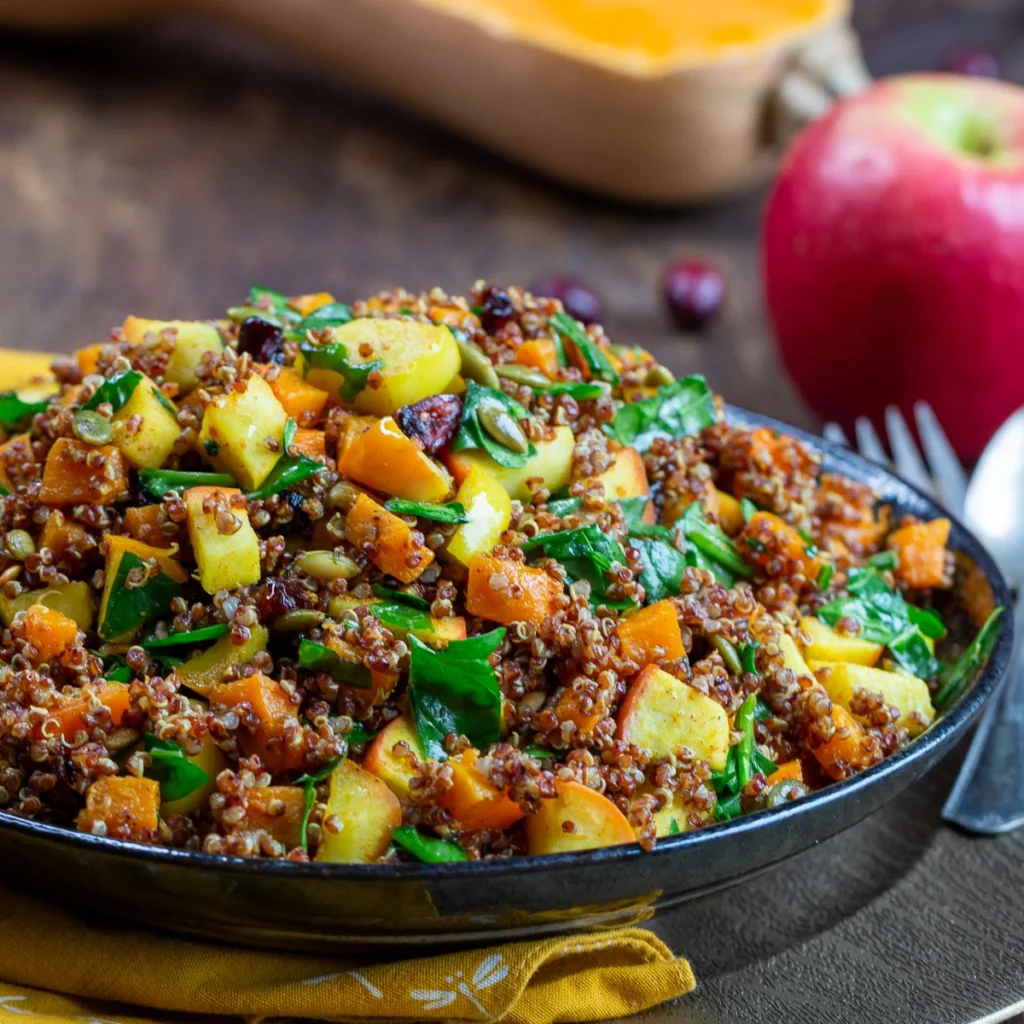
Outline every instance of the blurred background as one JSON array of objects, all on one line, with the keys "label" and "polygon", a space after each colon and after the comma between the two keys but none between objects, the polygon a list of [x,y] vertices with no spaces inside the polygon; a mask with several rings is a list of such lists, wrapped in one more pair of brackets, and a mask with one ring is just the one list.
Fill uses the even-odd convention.
[{"label": "blurred background", "polygon": [[[398,284],[415,291],[437,285],[462,295],[476,279],[529,285],[547,274],[576,275],[602,300],[608,333],[614,342],[644,345],[676,373],[701,372],[732,402],[809,427],[818,423],[786,379],[768,335],[758,276],[757,236],[769,185],[757,186],[734,198],[696,207],[632,205],[575,191],[493,154],[398,105],[240,29],[176,16],[158,23],[54,36],[11,30],[0,31],[0,346],[61,352],[102,338],[129,313],[158,318],[216,317],[257,282],[291,293],[327,290],[347,300]],[[873,75],[963,65],[966,47],[985,72],[1024,82],[1024,4],[1008,0],[855,0],[853,20]],[[721,312],[700,332],[678,329],[666,308],[662,279],[668,264],[686,256],[720,269],[728,291]]]}]

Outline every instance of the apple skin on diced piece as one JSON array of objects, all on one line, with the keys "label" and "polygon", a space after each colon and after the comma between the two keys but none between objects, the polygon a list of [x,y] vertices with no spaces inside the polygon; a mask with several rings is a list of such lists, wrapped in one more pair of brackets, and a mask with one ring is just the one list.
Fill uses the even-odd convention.
[{"label": "apple skin on diced piece", "polygon": [[730,728],[728,714],[719,703],[653,665],[649,665],[636,677],[620,707],[617,718],[617,738],[649,751],[655,758],[676,755],[685,748],[691,750],[697,758],[706,761],[713,770],[723,770],[729,750]]},{"label": "apple skin on diced piece", "polygon": [[509,828],[524,816],[524,812],[505,792],[495,787],[475,764],[479,758],[478,752],[471,748],[450,758],[447,763],[452,772],[452,787],[438,795],[438,803],[449,811],[458,827],[465,830],[493,829],[498,830]]},{"label": "apple skin on diced piece", "polygon": [[[624,499],[649,495],[650,489],[642,456],[636,448],[626,447],[612,453],[613,463],[608,469],[593,477],[582,478],[582,482],[589,487],[598,484],[602,486],[605,501],[619,501]],[[644,521],[652,523],[656,520],[653,503],[648,503],[644,516]]]},{"label": "apple skin on diced piece", "polygon": [[511,519],[511,498],[506,490],[493,474],[478,466],[473,466],[459,487],[455,500],[465,508],[469,521],[456,528],[446,548],[448,558],[467,566],[475,555],[488,555],[499,542]]},{"label": "apple skin on diced piece", "polygon": [[322,826],[320,843],[316,855],[317,862],[340,863],[375,863],[390,847],[392,830],[402,824],[401,806],[398,799],[380,778],[346,758],[335,768],[330,778],[330,786],[324,818],[336,814],[343,828],[335,834]]},{"label": "apple skin on diced piece", "polygon": [[402,714],[390,722],[371,743],[366,752],[361,766],[383,781],[400,798],[408,801],[410,796],[410,783],[415,774],[414,761],[394,750],[397,744],[405,742],[417,761],[425,760],[413,721],[408,714]]},{"label": "apple skin on diced piece", "polygon": [[[196,487],[185,491],[183,498],[187,510],[189,535],[199,572],[200,585],[211,595],[222,589],[233,590],[259,582],[261,575],[259,539],[251,525],[244,501],[239,505],[232,504],[232,499],[241,494],[236,488]],[[218,526],[218,515],[225,512],[238,521],[238,528],[232,533],[221,533]],[[210,511],[204,511],[205,505],[211,505]]]},{"label": "apple skin on diced piece", "polygon": [[887,671],[863,665],[832,662],[812,662],[811,667],[832,701],[852,712],[851,703],[858,690],[881,695],[887,705],[894,706],[900,710],[899,724],[906,728],[912,738],[925,730],[935,717],[927,683],[908,673],[900,671]]},{"label": "apple skin on diced piece", "polygon": [[872,666],[876,664],[882,653],[883,648],[881,644],[872,643],[855,636],[846,636],[832,629],[816,617],[803,617],[800,621],[800,628],[813,638],[811,644],[805,649],[804,654],[809,661],[827,661],[842,662]]},{"label": "apple skin on diced piece", "polygon": [[[582,784],[570,781],[556,783],[556,797],[542,799],[537,812],[527,816],[524,825],[527,842],[527,851],[531,856],[580,851],[635,842],[635,835],[625,815],[605,796]],[[566,823],[571,823],[571,831],[566,830]]]}]

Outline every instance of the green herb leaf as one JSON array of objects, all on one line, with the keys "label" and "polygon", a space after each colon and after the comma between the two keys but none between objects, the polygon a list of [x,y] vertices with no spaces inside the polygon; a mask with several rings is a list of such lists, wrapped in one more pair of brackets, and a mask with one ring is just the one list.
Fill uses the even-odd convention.
[{"label": "green herb leaf", "polygon": [[103,382],[97,389],[93,395],[81,408],[88,410],[95,410],[100,404],[109,403],[115,413],[119,411],[131,398],[136,388],[143,379],[143,374],[134,370],[127,370]]},{"label": "green herb leaf", "polygon": [[148,652],[157,649],[177,646],[197,644],[215,640],[226,634],[230,628],[228,624],[215,624],[186,632],[174,633],[162,638],[147,638],[142,640],[140,645]]},{"label": "green herb leaf", "polygon": [[517,402],[502,391],[480,385],[468,380],[460,424],[451,446],[453,451],[472,449],[483,449],[496,463],[506,468],[523,468],[530,457],[536,456],[536,449],[531,441],[527,453],[514,452],[500,444],[481,427],[477,418],[477,410],[483,405],[499,404],[517,423],[529,417],[526,410]]},{"label": "green herb leaf", "polygon": [[537,759],[552,759],[557,760],[561,757],[557,752],[536,744],[532,744],[520,750],[525,755]]},{"label": "green herb leaf", "polygon": [[21,399],[14,390],[9,390],[0,393],[0,424],[9,432],[15,431],[27,425],[35,415],[46,410],[50,403],[49,399],[33,402],[27,402]]},{"label": "green herb leaf", "polygon": [[607,355],[589,335],[581,324],[567,313],[559,312],[549,317],[549,324],[556,336],[573,345],[590,372],[593,378],[615,385],[619,384],[619,377]]},{"label": "green herb leaf", "polygon": [[750,694],[745,699],[736,714],[733,728],[743,734],[736,748],[737,788],[740,792],[747,784],[754,775],[753,755],[755,749],[754,736],[754,728],[756,704],[756,695]]},{"label": "green herb leaf", "polygon": [[535,393],[557,395],[566,394],[579,401],[600,398],[609,393],[608,387],[596,382],[557,382],[543,388],[534,388]]},{"label": "green herb leaf", "polygon": [[360,689],[369,689],[372,685],[371,671],[361,662],[355,662],[342,657],[339,653],[331,648],[316,642],[304,639],[299,642],[298,667],[312,671],[326,673],[337,682]]},{"label": "green herb leaf", "polygon": [[376,583],[372,585],[372,590],[375,596],[397,603],[408,605],[409,607],[425,611],[429,611],[431,603],[418,595],[384,586],[383,584]]},{"label": "green herb leaf", "polygon": [[667,597],[678,596],[687,565],[685,555],[669,543],[662,539],[645,539],[633,538],[630,543],[640,552],[640,559],[643,566],[639,581],[644,586],[646,594],[645,603],[650,604]]},{"label": "green herb leaf", "polygon": [[944,624],[938,614],[930,609],[925,609],[907,604],[907,611],[910,622],[916,626],[924,636],[937,640],[944,638],[947,632]]},{"label": "green herb leaf", "polygon": [[399,498],[393,498],[385,503],[385,508],[389,511],[399,515],[411,515],[437,522],[455,524],[468,522],[469,518],[463,505],[457,502],[453,502],[446,504],[437,504],[413,501]]},{"label": "green herb leaf", "polygon": [[582,499],[578,498],[550,499],[547,504],[547,509],[551,514],[560,518],[564,518],[579,511],[582,505]]},{"label": "green herb leaf", "polygon": [[163,616],[167,613],[174,598],[181,594],[182,587],[163,572],[159,572],[140,586],[129,588],[127,584],[128,574],[134,569],[146,569],[145,561],[133,552],[126,552],[119,561],[105,612],[105,617],[97,630],[103,640],[113,640],[132,633],[147,622]]},{"label": "green herb leaf", "polygon": [[303,453],[292,455],[289,450],[293,444],[297,426],[294,420],[289,418],[286,423],[283,434],[281,455],[270,474],[261,486],[246,496],[251,499],[260,499],[289,489],[305,479],[324,470],[325,466],[317,460]]},{"label": "green herb leaf", "polygon": [[1005,609],[999,607],[993,611],[971,643],[956,661],[945,667],[938,678],[939,685],[933,699],[933,704],[937,710],[943,711],[958,699],[986,663],[995,647],[1001,632],[1001,619]]},{"label": "green herb leaf", "polygon": [[168,802],[179,800],[210,782],[210,776],[200,767],[188,759],[183,750],[176,744],[158,739],[151,734],[146,733],[143,738],[144,745],[152,761],[145,771],[145,777],[158,781],[160,785],[161,801]]},{"label": "green herb leaf", "polygon": [[832,563],[824,562],[821,567],[817,579],[818,588],[823,591],[827,589],[834,573],[834,567]]},{"label": "green herb leaf", "polygon": [[169,492],[182,493],[189,488],[202,486],[219,487],[235,487],[236,483],[233,477],[228,474],[208,472],[200,472],[154,469],[143,469],[138,471],[138,478],[141,485],[151,496],[159,499]]},{"label": "green herb leaf", "polygon": [[657,438],[676,439],[694,434],[715,423],[717,418],[713,394],[702,376],[690,375],[663,387],[654,395],[642,401],[624,404],[618,411],[612,423],[604,431],[624,445],[635,447],[642,452],[646,451]]},{"label": "green herb leaf", "polygon": [[345,734],[345,738],[350,745],[353,745],[368,742],[375,738],[377,734],[370,731],[360,723],[354,723],[351,729]]},{"label": "green herb leaf", "polygon": [[746,563],[732,539],[717,526],[705,520],[702,502],[693,502],[686,509],[681,520],[682,529],[688,543],[713,562],[725,568],[729,573],[742,578],[748,578],[754,575],[753,569]]},{"label": "green herb leaf", "polygon": [[899,562],[897,553],[891,550],[880,552],[868,558],[864,563],[865,567],[879,571],[894,571],[898,566]]},{"label": "green herb leaf", "polygon": [[741,501],[741,510],[744,522],[749,522],[754,515],[758,512],[758,507],[751,499],[744,497]]},{"label": "green herb leaf", "polygon": [[735,576],[719,564],[706,557],[699,549],[690,545],[685,554],[686,564],[709,572],[713,575],[716,581],[727,588],[734,587],[736,580]]},{"label": "green herb leaf", "polygon": [[741,794],[738,792],[724,800],[720,800],[716,802],[715,811],[715,818],[717,822],[722,822],[731,820],[742,815],[742,811]]},{"label": "green herb leaf", "polygon": [[382,600],[368,604],[372,613],[387,628],[393,630],[411,630],[432,632],[434,628],[433,620],[429,613],[412,604],[401,601],[390,601]]},{"label": "green herb leaf", "polygon": [[96,651],[88,652],[102,658],[103,662],[103,676],[109,682],[120,682],[125,683],[130,681],[132,672],[123,655],[101,655]]},{"label": "green herb leaf", "polygon": [[332,342],[322,345],[318,345],[305,338],[300,343],[300,348],[306,367],[318,369],[327,369],[339,374],[345,379],[337,392],[343,402],[350,403],[367,387],[368,376],[374,372],[383,369],[384,365],[380,359],[359,363],[352,362],[347,348],[343,342]]},{"label": "green herb leaf", "polygon": [[901,634],[889,642],[888,647],[890,652],[902,668],[921,679],[930,679],[940,671],[942,666],[932,654],[924,636],[916,626],[911,625]]},{"label": "green herb leaf", "polygon": [[296,321],[300,320],[300,314],[289,306],[289,297],[280,292],[260,286],[251,286],[249,294],[249,304],[257,309],[257,315],[264,315],[268,312],[286,322]]},{"label": "green herb leaf", "polygon": [[769,718],[774,716],[774,713],[769,705],[759,695],[755,710],[755,716],[758,721],[762,722]]},{"label": "green herb leaf", "polygon": [[305,339],[306,334],[310,329],[319,331],[344,325],[353,319],[350,307],[344,303],[337,302],[327,304],[318,308],[300,320],[286,335],[292,340],[300,340]]},{"label": "green herb leaf", "polygon": [[408,689],[412,711],[420,744],[427,757],[443,761],[447,756],[443,743],[445,736],[451,733],[465,735],[476,748],[483,749],[498,741],[502,699],[495,671],[488,660],[504,639],[506,629],[498,628],[488,633],[461,640],[450,641],[445,649],[435,651],[410,634],[408,640],[411,652]]},{"label": "green herb leaf", "polygon": [[744,672],[757,675],[756,655],[760,645],[755,642],[751,642],[740,645],[738,652]]},{"label": "green herb leaf", "polygon": [[330,760],[315,771],[301,776],[295,780],[295,785],[305,785],[311,783],[317,783],[327,780],[340,763],[345,759],[344,756],[339,756]]},{"label": "green herb leaf", "polygon": [[682,831],[676,819],[672,818],[670,821],[669,831],[669,835],[681,834]]},{"label": "green herb leaf", "polygon": [[615,563],[626,565],[626,556],[620,544],[602,531],[595,523],[580,528],[534,537],[520,545],[522,551],[527,554],[539,551],[546,557],[555,559],[565,570],[570,582],[586,580],[591,584],[592,603],[600,603],[607,595],[609,584],[607,576]]},{"label": "green herb leaf", "polygon": [[308,827],[310,819],[316,803],[316,784],[311,781],[303,784],[303,812],[300,826],[301,834],[301,847],[304,852],[308,853]]},{"label": "green herb leaf", "polygon": [[463,862],[468,860],[468,856],[463,848],[455,841],[425,835],[412,826],[400,826],[392,830],[392,839],[395,844],[421,861],[433,864]]}]

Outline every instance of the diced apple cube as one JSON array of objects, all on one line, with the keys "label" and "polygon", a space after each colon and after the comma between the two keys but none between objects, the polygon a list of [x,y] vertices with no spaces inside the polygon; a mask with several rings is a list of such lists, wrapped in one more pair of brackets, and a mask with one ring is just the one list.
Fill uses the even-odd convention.
[{"label": "diced apple cube", "polygon": [[216,326],[212,323],[174,320],[170,321],[150,320],[128,315],[121,329],[125,338],[132,345],[154,344],[159,341],[164,331],[173,332],[174,349],[169,358],[164,374],[165,379],[178,383],[181,395],[193,390],[197,383],[196,372],[206,352],[220,353],[224,347],[224,342]]},{"label": "diced apple cube", "polygon": [[125,405],[111,417],[114,442],[134,468],[160,468],[171,452],[181,433],[175,407],[148,377],[143,376]]},{"label": "diced apple cube", "polygon": [[336,816],[342,828],[336,833],[325,827],[321,832],[321,839],[316,855],[316,861],[335,863],[375,863],[390,846],[392,830],[402,824],[401,806],[398,799],[382,780],[350,760],[343,760],[332,773],[325,817]]},{"label": "diced apple cube", "polygon": [[543,799],[537,812],[527,816],[525,823],[527,850],[530,855],[539,855],[580,851],[635,842],[635,836],[627,818],[611,800],[585,785],[572,781],[556,783],[556,797]]},{"label": "diced apple cube", "polygon": [[457,527],[446,549],[448,557],[467,567],[474,555],[489,555],[511,520],[511,500],[508,493],[495,476],[478,466],[474,465],[460,486],[454,500],[465,507],[469,521]]},{"label": "diced apple cube", "polygon": [[863,665],[831,662],[812,662],[815,674],[833,702],[852,712],[851,703],[857,691],[881,695],[887,705],[896,707],[900,713],[899,724],[905,727],[912,738],[923,732],[935,717],[927,683],[908,673],[898,671],[890,672]]},{"label": "diced apple cube", "polygon": [[210,487],[197,487],[186,490],[183,496],[187,511],[189,535],[199,572],[200,585],[211,595],[222,589],[232,590],[258,582],[261,577],[259,540],[250,523],[244,497],[237,489]]},{"label": "diced apple cube", "polygon": [[812,637],[812,642],[804,652],[807,659],[819,661],[842,662],[872,666],[876,664],[880,657],[883,649],[882,645],[870,642],[855,636],[845,636],[832,629],[816,617],[807,616],[800,619],[800,628]]},{"label": "diced apple cube", "polygon": [[408,714],[403,714],[389,722],[367,748],[362,767],[379,778],[401,799],[408,800],[410,796],[410,783],[415,774],[414,759],[405,754],[404,748],[395,749],[399,743],[405,743],[416,761],[423,761],[424,757],[413,721]]}]

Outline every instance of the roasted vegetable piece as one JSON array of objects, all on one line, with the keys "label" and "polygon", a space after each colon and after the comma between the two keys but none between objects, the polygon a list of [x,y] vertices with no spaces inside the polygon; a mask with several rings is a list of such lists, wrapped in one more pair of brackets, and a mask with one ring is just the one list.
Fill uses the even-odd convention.
[{"label": "roasted vegetable piece", "polygon": [[266,650],[269,637],[269,630],[261,625],[250,626],[250,638],[239,645],[235,644],[231,635],[223,636],[207,649],[196,654],[175,668],[175,674],[181,685],[199,694],[209,696],[215,687],[223,683],[225,671],[234,666],[243,666],[251,662],[257,655]]},{"label": "roasted vegetable piece", "polygon": [[206,353],[219,354],[225,346],[216,326],[210,323],[190,321],[168,321],[150,320],[128,315],[122,327],[123,336],[131,345],[152,345],[164,339],[173,340],[173,349],[164,372],[164,378],[179,385],[180,393],[185,394],[193,390],[197,383],[197,371]]},{"label": "roasted vegetable piece", "polygon": [[322,827],[320,844],[316,854],[316,861],[338,863],[375,863],[390,846],[392,830],[402,824],[402,811],[398,799],[383,781],[350,760],[344,760],[332,772],[324,819],[336,816],[342,828],[336,832],[328,827]]},{"label": "roasted vegetable piece", "polygon": [[811,636],[812,642],[803,652],[808,660],[817,661],[842,662],[871,666],[879,660],[883,649],[881,644],[872,643],[855,636],[846,636],[832,629],[816,617],[803,617],[800,621],[800,628]]},{"label": "roasted vegetable piece", "polygon": [[899,724],[906,728],[911,736],[919,735],[935,717],[927,683],[903,671],[884,671],[863,665],[832,662],[812,662],[810,666],[834,703],[841,705],[852,713],[852,701],[858,692],[881,695],[887,706],[895,706],[900,711]]},{"label": "roasted vegetable piece", "polygon": [[170,548],[173,544],[173,534],[164,533],[163,526],[171,523],[163,512],[162,505],[153,504],[126,509],[124,516],[124,524],[133,538],[142,543],[161,548]]},{"label": "roasted vegetable piece", "polygon": [[745,525],[736,543],[747,560],[765,570],[774,564],[781,565],[784,573],[788,563],[802,573],[807,579],[816,580],[822,564],[814,545],[804,538],[791,526],[773,513],[758,511]]},{"label": "roasted vegetable piece", "polygon": [[301,845],[304,837],[304,802],[302,787],[279,785],[248,789],[246,805],[246,816],[249,827],[267,831],[273,839],[289,850]]},{"label": "roasted vegetable piece", "polygon": [[877,741],[867,736],[861,726],[845,707],[837,704],[833,706],[832,717],[836,731],[829,741],[813,750],[814,755],[825,772],[833,779],[840,780],[848,777],[856,771],[880,759]]},{"label": "roasted vegetable piece", "polygon": [[778,782],[788,780],[792,780],[803,782],[803,771],[801,762],[798,760],[792,760],[782,764],[773,772],[766,777],[766,786],[771,786]]},{"label": "roasted vegetable piece", "polygon": [[446,548],[447,557],[467,566],[475,555],[488,555],[499,541],[511,518],[511,500],[507,491],[492,474],[479,467],[473,467],[459,487],[455,500],[465,508],[469,521],[455,530]]},{"label": "roasted vegetable piece", "polygon": [[[526,818],[525,827],[528,854],[535,855],[573,852],[634,842],[636,838],[626,817],[608,798],[578,782],[558,782],[556,797],[541,800],[539,810]],[[571,828],[563,827],[570,822]]]},{"label": "roasted vegetable piece", "polygon": [[86,807],[78,816],[76,822],[79,831],[121,840],[142,843],[155,843],[158,837],[158,812],[160,801],[159,785],[155,780],[135,778],[131,776],[121,777],[105,776],[92,783],[86,794]]},{"label": "roasted vegetable piece", "polygon": [[525,341],[516,348],[516,362],[523,366],[534,368],[539,370],[553,380],[557,377],[559,366],[557,348],[553,340],[548,338]]},{"label": "roasted vegetable piece", "polygon": [[13,598],[8,598],[0,594],[0,617],[5,625],[10,625],[15,615],[37,604],[56,610],[74,621],[80,630],[87,631],[92,627],[95,609],[95,593],[87,582],[80,581],[72,582],[38,590],[24,591]]},{"label": "roasted vegetable piece", "polygon": [[111,725],[119,726],[130,705],[130,691],[126,684],[107,683],[92,695],[62,696],[56,706],[47,709],[48,717],[36,730],[37,738],[50,738],[58,734],[70,743],[79,731],[88,731],[86,715],[97,714],[106,707]]},{"label": "roasted vegetable piece", "polygon": [[244,496],[236,489],[199,487],[187,490],[183,496],[188,515],[188,531],[199,572],[200,585],[211,595],[221,589],[232,590],[259,582],[261,575],[259,540],[250,523]]},{"label": "roasted vegetable piece", "polygon": [[932,521],[907,525],[895,530],[888,538],[888,547],[897,552],[900,559],[894,574],[911,588],[938,588],[951,586],[952,580],[946,569],[946,550],[951,524],[949,519],[941,518]]},{"label": "roasted vegetable piece", "polygon": [[114,445],[93,446],[71,438],[62,437],[55,441],[48,454],[43,473],[42,485],[39,492],[39,501],[46,505],[55,506],[82,504],[104,505],[114,501],[128,490],[127,466],[120,450]]},{"label": "roasted vegetable piece", "polygon": [[274,774],[299,768],[303,763],[304,751],[300,743],[292,741],[301,739],[302,732],[298,717],[298,709],[280,684],[264,675],[257,674],[213,687],[209,692],[211,706],[221,705],[236,709],[244,722],[239,731],[239,746],[248,755],[257,755],[267,770]]},{"label": "roasted vegetable piece", "polygon": [[138,469],[161,467],[170,454],[181,432],[174,405],[147,376],[143,376],[127,401],[111,418],[114,442],[132,466]]},{"label": "roasted vegetable piece", "polygon": [[307,429],[299,427],[296,431],[291,446],[297,452],[316,459],[324,459],[326,455],[326,433],[322,430]]},{"label": "roasted vegetable piece", "polygon": [[520,621],[529,622],[538,625],[556,612],[563,590],[562,584],[541,569],[499,557],[473,556],[469,563],[469,576],[466,595],[466,609],[472,615],[506,625]]},{"label": "roasted vegetable piece", "polygon": [[466,639],[466,620],[460,616],[451,616],[436,618],[427,613],[384,599],[362,599],[340,596],[330,600],[329,609],[331,616],[336,619],[341,619],[345,612],[364,605],[379,616],[383,624],[400,640],[404,640],[411,634],[430,646],[441,647],[453,640]]},{"label": "roasted vegetable piece", "polygon": [[[650,493],[643,457],[635,448],[625,447],[614,453],[612,466],[595,477],[585,478],[584,483],[589,487],[598,484],[602,485],[605,501],[620,501],[626,498],[646,496]],[[655,512],[653,504],[648,504],[644,517],[645,522],[653,523],[655,519]]]},{"label": "roasted vegetable piece", "polygon": [[524,816],[524,812],[505,792],[494,786],[477,766],[478,752],[471,748],[447,761],[452,771],[452,787],[437,796],[439,804],[451,812],[454,820],[462,829],[472,830],[508,828]]},{"label": "roasted vegetable piece", "polygon": [[643,667],[657,658],[673,660],[683,657],[685,652],[680,628],[674,605],[669,600],[662,600],[632,613],[621,620],[616,629],[625,655]]},{"label": "roasted vegetable piece", "polygon": [[408,584],[416,580],[434,559],[434,553],[422,543],[422,534],[416,533],[400,517],[393,515],[364,494],[359,494],[345,519],[345,536],[349,542],[357,547],[372,550],[371,561],[382,571]]},{"label": "roasted vegetable piece", "polygon": [[[147,546],[129,537],[108,535],[103,538],[108,546],[104,589],[100,607],[98,632],[104,640],[116,640],[129,637],[146,622],[165,614],[189,575],[166,550]],[[151,573],[149,567],[155,565],[155,572]]]},{"label": "roasted vegetable piece", "polygon": [[59,656],[76,641],[79,631],[76,622],[62,613],[38,602],[27,609],[21,623],[24,638],[35,648],[36,654],[34,658],[37,664],[47,663]]},{"label": "roasted vegetable piece", "polygon": [[399,798],[408,801],[410,797],[410,782],[415,775],[417,762],[425,759],[410,715],[403,714],[393,720],[380,732],[367,749],[362,767],[382,780]]},{"label": "roasted vegetable piece", "polygon": [[288,416],[294,419],[299,427],[307,427],[316,422],[329,398],[328,392],[315,386],[305,379],[294,368],[282,366],[278,368],[269,383],[271,389]]}]

